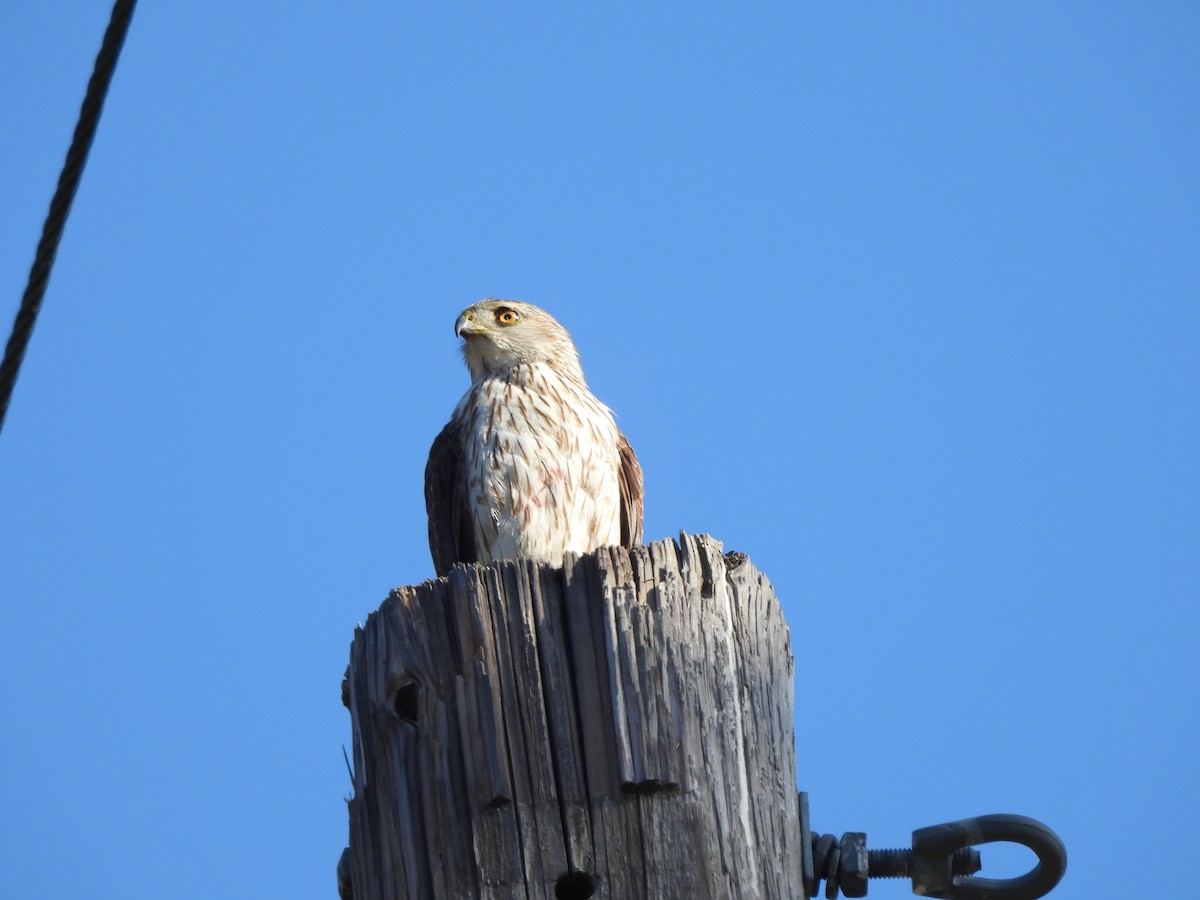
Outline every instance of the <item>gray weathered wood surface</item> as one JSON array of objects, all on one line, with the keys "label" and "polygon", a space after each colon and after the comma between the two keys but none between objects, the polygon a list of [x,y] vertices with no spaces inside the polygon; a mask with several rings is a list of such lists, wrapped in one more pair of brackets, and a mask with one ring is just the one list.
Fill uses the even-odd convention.
[{"label": "gray weathered wood surface", "polygon": [[802,898],[793,725],[793,662],[788,631],[769,581],[741,554],[725,554],[711,537],[682,536],[631,550],[608,548],[568,560],[562,569],[525,561],[456,568],[448,578],[397,589],[354,635],[346,687],[353,728],[354,796],[349,802],[350,840],[338,877],[355,900],[411,898]]}]

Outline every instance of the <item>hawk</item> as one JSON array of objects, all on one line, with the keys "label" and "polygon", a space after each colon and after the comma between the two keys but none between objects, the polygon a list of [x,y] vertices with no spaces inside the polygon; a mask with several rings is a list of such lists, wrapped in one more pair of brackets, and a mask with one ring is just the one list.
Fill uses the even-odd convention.
[{"label": "hawk", "polygon": [[544,310],[523,302],[487,299],[466,308],[456,319],[454,333],[465,340],[461,348],[472,382],[432,445],[424,477],[430,549],[438,576],[447,574],[453,564],[529,557],[561,566],[565,551],[584,553],[605,545],[633,546],[642,542],[643,476],[632,447],[616,426],[612,413],[587,388],[577,351],[567,330]]}]

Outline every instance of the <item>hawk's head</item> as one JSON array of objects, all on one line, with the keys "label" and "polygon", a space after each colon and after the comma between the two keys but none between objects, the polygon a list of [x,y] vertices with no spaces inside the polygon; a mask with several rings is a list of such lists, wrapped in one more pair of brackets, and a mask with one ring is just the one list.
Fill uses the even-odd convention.
[{"label": "hawk's head", "polygon": [[455,321],[455,335],[466,339],[462,349],[473,382],[490,375],[499,374],[520,364],[542,362],[555,368],[565,375],[574,375],[583,380],[577,351],[567,331],[548,313],[533,305],[517,301],[485,299],[465,309]]}]

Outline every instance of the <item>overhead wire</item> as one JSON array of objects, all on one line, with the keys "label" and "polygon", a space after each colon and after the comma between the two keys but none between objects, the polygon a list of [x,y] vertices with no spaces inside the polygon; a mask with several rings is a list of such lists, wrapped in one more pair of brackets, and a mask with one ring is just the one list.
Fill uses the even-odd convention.
[{"label": "overhead wire", "polygon": [[131,20],[137,0],[116,0],[89,82],[74,132],[44,224],[26,286],[0,366],[0,430],[2,430],[13,390],[45,293],[69,212],[95,135],[105,99]]}]

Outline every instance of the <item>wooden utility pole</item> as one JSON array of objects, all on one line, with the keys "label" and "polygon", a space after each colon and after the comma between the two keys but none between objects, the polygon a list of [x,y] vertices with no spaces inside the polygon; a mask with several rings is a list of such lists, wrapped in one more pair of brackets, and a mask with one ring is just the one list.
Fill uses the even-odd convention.
[{"label": "wooden utility pole", "polygon": [[338,868],[341,896],[361,900],[412,898],[803,898],[793,727],[793,663],[788,632],[769,581],[741,554],[724,554],[712,537],[683,536],[634,549],[607,548],[568,560],[562,569],[526,561],[457,568],[446,578],[396,590],[354,635],[344,696],[353,720],[354,796],[349,802],[350,842]]}]

